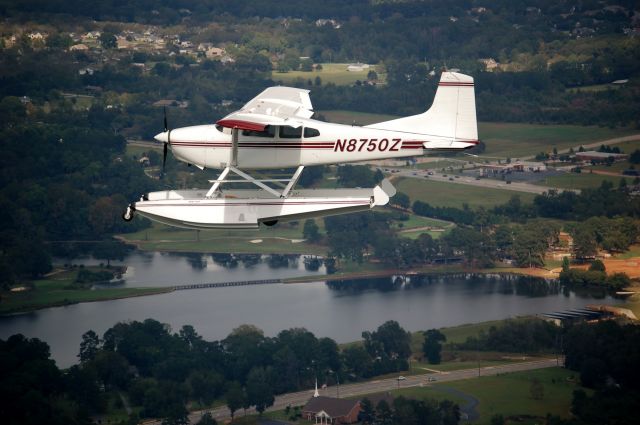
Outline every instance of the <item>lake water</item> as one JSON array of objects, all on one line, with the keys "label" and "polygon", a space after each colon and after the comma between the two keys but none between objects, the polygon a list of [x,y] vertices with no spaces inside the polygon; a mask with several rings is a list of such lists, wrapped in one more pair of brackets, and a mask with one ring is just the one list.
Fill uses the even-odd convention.
[{"label": "lake water", "polygon": [[[328,336],[339,342],[358,340],[363,330],[373,330],[388,320],[397,320],[406,330],[415,331],[582,307],[588,304],[613,301],[608,297],[596,298],[592,296],[563,290],[558,285],[518,278],[476,278],[462,275],[437,278],[413,277],[409,284],[393,284],[391,279],[327,283],[321,281],[295,284],[277,284],[178,291],[166,294],[109,301],[79,304],[0,318],[0,338],[5,339],[12,334],[19,333],[44,340],[51,346],[52,356],[62,368],[75,363],[82,334],[91,329],[101,335],[116,322],[152,318],[169,324],[175,332],[183,325],[190,324],[207,340],[222,340],[236,327],[244,323],[257,325],[270,337],[285,329],[304,326],[319,337]],[[177,255],[135,253],[128,261],[132,263],[126,285],[139,286],[156,286],[182,283],[264,279],[305,274],[303,261],[289,261],[289,267],[273,268],[263,262],[250,267],[240,265],[231,269],[188,257]]]}]

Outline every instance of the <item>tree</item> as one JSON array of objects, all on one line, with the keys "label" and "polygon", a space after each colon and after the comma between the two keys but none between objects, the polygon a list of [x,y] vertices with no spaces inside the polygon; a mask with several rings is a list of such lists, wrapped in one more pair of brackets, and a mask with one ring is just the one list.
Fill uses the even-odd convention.
[{"label": "tree", "polygon": [[411,350],[410,345],[411,337],[410,333],[404,330],[397,321],[390,320],[380,325],[376,331],[372,332],[363,332],[364,344],[369,354],[373,357],[384,355],[388,358],[395,359],[407,359],[411,354]]},{"label": "tree", "polygon": [[210,412],[206,412],[196,424],[197,425],[217,425],[217,422],[213,417]]},{"label": "tree", "polygon": [[123,260],[125,256],[130,248],[123,243],[114,239],[110,239],[105,241],[97,243],[92,249],[92,253],[96,258],[103,259],[107,259],[107,266],[110,266],[110,260]]},{"label": "tree", "polygon": [[383,399],[378,404],[376,407],[376,418],[375,422],[381,425],[391,425],[393,422],[393,412],[387,401]]},{"label": "tree", "polygon": [[114,34],[108,32],[104,32],[100,35],[99,40],[103,48],[108,49],[116,48],[117,46],[117,39]]},{"label": "tree", "polygon": [[606,270],[604,263],[601,260],[597,259],[595,260],[593,260],[590,265],[589,268],[590,271],[598,271],[605,272]]},{"label": "tree", "polygon": [[517,266],[522,267],[540,267],[544,265],[544,255],[548,246],[546,241],[541,236],[540,232],[535,230],[532,228],[524,228],[516,232],[513,247],[514,258]]},{"label": "tree", "polygon": [[97,353],[100,348],[100,339],[96,333],[92,330],[89,330],[82,335],[82,341],[80,345],[80,351],[78,355],[81,363],[85,363],[94,359]]},{"label": "tree", "polygon": [[247,379],[247,400],[250,405],[254,405],[261,416],[265,409],[273,404],[275,400],[272,386],[271,385],[269,377],[269,370],[262,367],[254,367],[249,373]]},{"label": "tree", "polygon": [[230,384],[225,396],[226,402],[231,414],[231,418],[233,421],[235,411],[243,407],[245,404],[246,395],[244,390],[238,382],[235,381]]},{"label": "tree", "polygon": [[570,262],[569,257],[565,256],[562,260],[562,271],[567,272],[570,268]]},{"label": "tree", "polygon": [[573,244],[574,254],[577,259],[581,259],[590,258],[595,256],[597,252],[597,243],[594,236],[592,232],[582,227],[578,227],[573,235]]},{"label": "tree", "polygon": [[203,406],[209,405],[221,394],[224,383],[224,377],[214,371],[200,369],[202,370],[194,370],[189,376],[187,380],[189,386],[191,397],[198,400]]},{"label": "tree", "polygon": [[500,414],[495,414],[491,417],[490,421],[490,425],[505,425],[506,422],[504,416]]},{"label": "tree", "polygon": [[303,237],[310,242],[314,243],[319,241],[321,237],[319,232],[319,228],[314,219],[308,219],[304,222],[303,233]]},{"label": "tree", "polygon": [[189,425],[188,412],[184,405],[175,403],[168,406],[167,411],[168,409],[167,416],[161,421],[161,425]]},{"label": "tree", "polygon": [[410,198],[408,195],[402,192],[397,192],[391,199],[391,203],[404,209],[409,209],[411,205]]},{"label": "tree", "polygon": [[427,358],[430,364],[439,364],[441,360],[441,355],[442,343],[446,341],[446,336],[436,329],[431,329],[423,333],[425,338],[423,345],[423,351]]},{"label": "tree", "polygon": [[375,410],[372,403],[369,399],[365,397],[365,398],[361,400],[361,412],[359,418],[363,424],[372,424],[375,419]]}]

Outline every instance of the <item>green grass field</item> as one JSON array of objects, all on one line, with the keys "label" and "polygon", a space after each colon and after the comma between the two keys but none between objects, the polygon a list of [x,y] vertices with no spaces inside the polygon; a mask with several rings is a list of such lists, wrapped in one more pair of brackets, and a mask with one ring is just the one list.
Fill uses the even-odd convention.
[{"label": "green grass field", "polygon": [[33,281],[33,289],[27,291],[15,292],[3,291],[0,303],[0,314],[29,311],[48,307],[65,305],[82,302],[87,302],[156,294],[168,292],[168,288],[130,288],[82,289],[66,289],[66,287],[74,282],[77,274],[77,269],[57,274],[46,279]]},{"label": "green grass field", "polygon": [[[476,398],[479,402],[477,407],[480,417],[476,423],[483,424],[488,424],[493,415],[500,414],[506,418],[525,415],[543,418],[549,413],[563,417],[568,417],[573,391],[581,387],[574,382],[575,373],[561,368],[550,368],[531,371],[511,373],[498,376],[484,377],[444,383],[437,383],[428,386],[403,389],[391,391],[394,396],[402,395],[409,398],[442,400],[448,399],[460,404],[464,404],[464,400],[460,397],[446,392],[445,388],[452,388]],[[536,378],[543,386],[543,398],[538,400],[533,399],[530,391],[531,383]],[[522,423],[540,423],[539,420],[531,422],[526,421]]]},{"label": "green grass field", "polygon": [[[544,418],[548,413],[568,418],[573,391],[582,387],[573,382],[576,377],[575,372],[560,368],[550,368],[532,371],[520,372],[491,377],[484,377],[436,385],[445,385],[471,395],[479,400],[478,410],[480,415],[479,423],[489,423],[491,417],[496,414],[500,414],[506,417],[524,415],[529,415]],[[539,380],[543,386],[543,399],[536,400],[532,398],[530,390],[533,379]]]},{"label": "green grass field", "polygon": [[534,155],[540,152],[549,152],[555,147],[559,150],[636,133],[637,131],[625,129],[613,129],[590,126],[518,124],[514,123],[491,123],[481,122],[479,126],[479,137],[486,145],[486,150],[483,155],[490,156],[519,158],[525,156]]},{"label": "green grass field", "polygon": [[[321,77],[322,84],[331,83],[338,85],[352,85],[358,80],[363,81],[367,81],[367,75],[370,70],[376,71],[376,66],[371,64],[370,68],[355,72],[347,71],[348,64],[344,63],[323,63],[321,71],[312,71],[308,72],[300,71],[291,71],[283,73],[274,70],[272,73],[272,79],[277,82],[281,82],[285,84],[290,84],[294,82],[298,79],[314,81],[317,76]],[[379,81],[384,83],[384,74],[378,74]]]},{"label": "green grass field", "polygon": [[[453,343],[461,343],[466,341],[469,336],[476,336],[482,331],[486,332],[493,326],[500,326],[504,324],[505,320],[497,320],[495,321],[489,321],[478,323],[472,323],[438,329],[446,336],[446,344]],[[411,348],[413,353],[420,353],[422,349],[422,345],[424,341],[424,336],[422,332],[412,332]],[[518,317],[510,320],[530,320],[531,316],[525,316],[523,317]]]},{"label": "green grass field", "polygon": [[571,93],[586,92],[600,92],[610,90],[617,90],[622,87],[610,84],[598,84],[594,85],[583,86],[579,87],[567,88],[566,91]]},{"label": "green grass field", "polygon": [[[183,252],[219,252],[272,254],[277,253],[306,254],[315,254],[322,255],[326,254],[326,247],[305,242],[297,242],[303,238],[301,222],[295,226],[288,224],[278,224],[272,227],[262,227],[257,230],[209,230],[197,232],[193,230],[175,228],[156,223],[150,228],[134,233],[119,235],[126,241],[137,244],[141,250],[153,250]],[[324,230],[322,220],[316,220],[322,234]],[[258,243],[251,243],[258,240],[262,241]]]},{"label": "green grass field", "polygon": [[[616,188],[623,177],[610,176],[608,175],[594,174],[584,171],[581,173],[569,173],[548,177],[542,180],[535,182],[535,184],[557,188],[564,189],[577,189],[596,188],[600,186],[603,181],[610,181]],[[626,177],[625,179],[628,185],[632,183],[633,178]]]},{"label": "green grass field", "polygon": [[481,206],[489,208],[501,204],[506,203],[513,195],[518,195],[523,203],[531,203],[535,195],[527,193],[515,192],[506,190],[483,188],[454,183],[439,182],[409,178],[396,180],[394,184],[397,190],[406,193],[410,198],[412,202],[419,200],[428,203],[433,206],[462,208],[463,204],[467,204],[471,207],[477,207]]}]

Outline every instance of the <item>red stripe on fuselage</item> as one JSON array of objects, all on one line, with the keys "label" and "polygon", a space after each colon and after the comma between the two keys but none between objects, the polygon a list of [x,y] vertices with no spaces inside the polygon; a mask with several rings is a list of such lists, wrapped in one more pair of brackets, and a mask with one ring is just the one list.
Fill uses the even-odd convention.
[{"label": "red stripe on fuselage", "polygon": [[457,82],[441,82],[437,85],[439,86],[456,87],[473,87],[474,85],[474,83]]}]

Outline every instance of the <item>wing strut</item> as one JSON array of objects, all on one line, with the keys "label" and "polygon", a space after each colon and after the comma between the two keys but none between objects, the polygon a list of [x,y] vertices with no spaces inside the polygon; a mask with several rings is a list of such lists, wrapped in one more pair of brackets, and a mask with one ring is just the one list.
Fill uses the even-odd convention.
[{"label": "wing strut", "polygon": [[239,130],[237,126],[232,128],[232,153],[231,164],[234,168],[238,165],[237,161],[238,151],[238,142]]},{"label": "wing strut", "polygon": [[290,191],[297,182],[304,168],[304,166],[303,165],[299,165],[297,169],[293,175],[291,179],[285,188],[280,196],[282,198],[286,198]]},{"label": "wing strut", "polygon": [[[286,198],[297,182],[305,166],[299,165],[293,175],[290,179],[256,179],[234,166],[225,167],[216,180],[210,180],[209,182],[213,184],[205,196],[206,199],[215,198],[218,196],[218,192],[222,183],[232,182],[235,183],[251,183],[279,198]],[[264,183],[278,183],[281,182],[288,182],[282,193]],[[241,180],[236,179],[228,180],[225,179],[230,171],[243,179]]]}]

